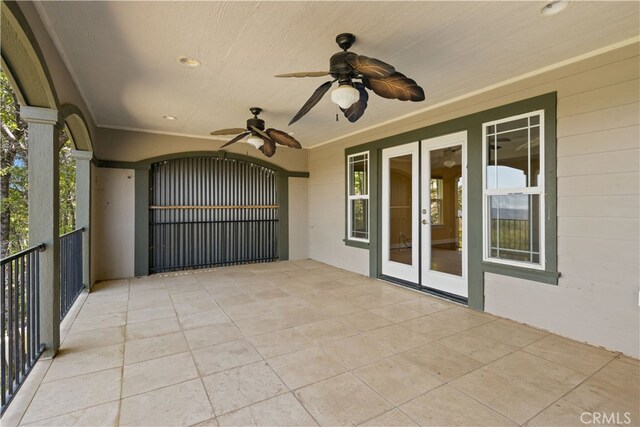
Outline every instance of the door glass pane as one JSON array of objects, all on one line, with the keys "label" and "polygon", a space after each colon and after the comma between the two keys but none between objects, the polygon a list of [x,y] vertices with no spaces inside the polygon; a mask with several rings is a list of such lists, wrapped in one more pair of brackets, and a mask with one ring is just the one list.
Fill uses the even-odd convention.
[{"label": "door glass pane", "polygon": [[413,244],[412,240],[413,230],[412,193],[412,181],[414,172],[412,169],[412,154],[389,158],[389,202],[389,259],[395,262],[412,265],[412,258]]},{"label": "door glass pane", "polygon": [[[462,147],[459,145],[430,151],[430,166],[431,172],[430,181],[431,230],[431,270],[454,275],[462,276],[462,178],[461,157]],[[439,221],[434,221],[435,217]]]}]

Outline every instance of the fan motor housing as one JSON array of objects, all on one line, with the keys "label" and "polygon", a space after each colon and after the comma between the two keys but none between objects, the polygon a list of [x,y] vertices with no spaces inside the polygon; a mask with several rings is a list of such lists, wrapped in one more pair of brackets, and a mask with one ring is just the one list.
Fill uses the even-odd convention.
[{"label": "fan motor housing", "polygon": [[351,66],[347,62],[347,58],[355,53],[345,51],[343,52],[339,52],[333,55],[330,59],[330,72],[331,76],[337,79],[342,78],[346,76],[352,77],[356,77],[356,74]]},{"label": "fan motor housing", "polygon": [[247,120],[247,129],[251,130],[251,127],[254,127],[260,130],[264,130],[265,128],[265,124],[264,120],[255,117]]}]

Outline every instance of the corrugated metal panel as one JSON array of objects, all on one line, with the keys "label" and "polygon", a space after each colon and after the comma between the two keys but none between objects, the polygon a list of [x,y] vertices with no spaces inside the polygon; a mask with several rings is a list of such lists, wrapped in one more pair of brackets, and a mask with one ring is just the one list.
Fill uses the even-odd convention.
[{"label": "corrugated metal panel", "polygon": [[171,160],[153,164],[151,169],[150,226],[151,251],[150,258],[150,269],[152,273],[190,268],[200,268],[277,260],[278,211],[276,188],[276,177],[274,171],[255,164],[238,160],[213,157],[196,157]]}]

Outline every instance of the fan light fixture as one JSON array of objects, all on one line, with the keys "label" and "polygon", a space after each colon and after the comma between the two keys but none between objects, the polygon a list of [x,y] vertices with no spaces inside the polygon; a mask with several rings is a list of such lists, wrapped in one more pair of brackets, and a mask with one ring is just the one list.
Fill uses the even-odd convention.
[{"label": "fan light fixture", "polygon": [[264,144],[264,141],[260,138],[254,135],[251,135],[247,140],[246,142],[251,145],[258,149]]},{"label": "fan light fixture", "polygon": [[183,56],[183,57],[176,58],[180,64],[186,67],[188,67],[192,68],[197,67],[201,64],[199,60],[196,59],[191,57]]},{"label": "fan light fixture", "polygon": [[348,84],[343,84],[332,90],[331,95],[331,100],[338,105],[343,109],[346,109],[359,100],[360,94],[358,90]]},{"label": "fan light fixture", "polygon": [[451,148],[445,151],[449,154],[446,156],[446,160],[443,161],[443,165],[448,168],[451,168],[456,165],[456,162],[454,158],[455,148]]},{"label": "fan light fixture", "polygon": [[329,71],[296,72],[275,75],[282,78],[319,77],[330,75],[332,79],[320,85],[290,121],[289,125],[295,123],[312,109],[327,93],[334,83],[338,81],[338,88],[331,91],[331,101],[339,105],[345,117],[349,122],[354,123],[364,114],[369,97],[367,89],[384,98],[417,102],[425,100],[424,90],[412,79],[399,72],[391,65],[377,59],[359,55],[349,50],[356,40],[356,36],[350,33],[341,33],[336,38],[336,42],[342,50],[329,58]]},{"label": "fan light fixture", "polygon": [[569,0],[557,0],[546,4],[541,10],[541,14],[544,16],[549,16],[557,14],[565,10],[569,5]]},{"label": "fan light fixture", "polygon": [[254,117],[247,120],[245,128],[235,128],[223,129],[211,132],[210,135],[237,135],[220,147],[223,148],[242,140],[246,137],[249,137],[246,142],[260,151],[267,157],[272,157],[275,153],[277,144],[287,147],[298,149],[302,148],[301,144],[294,138],[285,132],[272,128],[265,128],[265,121],[257,117],[263,110],[258,107],[251,107],[250,110]]}]

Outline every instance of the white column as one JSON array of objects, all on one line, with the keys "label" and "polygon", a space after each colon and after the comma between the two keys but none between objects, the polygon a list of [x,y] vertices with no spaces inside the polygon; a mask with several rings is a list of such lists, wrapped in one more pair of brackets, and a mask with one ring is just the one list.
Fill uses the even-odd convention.
[{"label": "white column", "polygon": [[84,227],[83,237],[82,258],[83,284],[88,290],[91,286],[90,277],[90,236],[91,230],[90,225],[91,187],[91,162],[93,155],[93,151],[82,151],[76,150],[72,152],[76,162],[76,210],[75,215],[76,229]]},{"label": "white column", "polygon": [[32,246],[44,243],[47,247],[40,255],[39,275],[40,289],[40,326],[41,342],[46,345],[44,357],[53,357],[58,350],[60,342],[60,294],[59,237],[59,151],[58,147],[59,133],[59,111],[39,107],[21,106],[21,116],[28,124],[28,159],[29,193],[29,244]]}]

